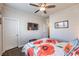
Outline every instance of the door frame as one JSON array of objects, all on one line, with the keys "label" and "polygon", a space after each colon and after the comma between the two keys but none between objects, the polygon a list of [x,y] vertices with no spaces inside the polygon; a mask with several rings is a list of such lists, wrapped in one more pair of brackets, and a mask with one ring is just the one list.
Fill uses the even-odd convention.
[{"label": "door frame", "polygon": [[2,36],[3,32],[2,23],[2,16],[0,17],[1,19],[1,30],[0,28],[1,32],[1,50],[0,55],[2,55],[3,49],[3,34]]}]

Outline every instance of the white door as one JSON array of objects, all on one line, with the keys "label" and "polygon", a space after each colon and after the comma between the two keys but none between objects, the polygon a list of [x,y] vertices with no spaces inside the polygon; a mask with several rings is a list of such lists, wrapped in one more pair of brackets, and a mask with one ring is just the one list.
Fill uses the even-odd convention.
[{"label": "white door", "polygon": [[17,47],[17,40],[18,28],[18,21],[17,21],[14,19],[4,18],[3,23],[3,49],[6,50],[11,49]]},{"label": "white door", "polygon": [[1,28],[1,23],[0,26],[0,56],[2,52],[2,41],[1,36],[2,38],[1,33],[2,35]]}]

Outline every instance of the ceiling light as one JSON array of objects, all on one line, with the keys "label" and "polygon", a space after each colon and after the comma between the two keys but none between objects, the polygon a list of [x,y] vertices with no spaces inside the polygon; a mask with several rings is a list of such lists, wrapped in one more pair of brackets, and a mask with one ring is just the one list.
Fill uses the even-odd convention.
[{"label": "ceiling light", "polygon": [[40,11],[44,11],[45,9],[45,7],[41,7],[40,10]]}]

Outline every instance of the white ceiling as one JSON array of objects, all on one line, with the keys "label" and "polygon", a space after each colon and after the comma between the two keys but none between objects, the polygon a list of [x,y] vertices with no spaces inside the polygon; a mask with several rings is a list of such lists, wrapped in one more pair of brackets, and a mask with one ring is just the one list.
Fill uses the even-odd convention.
[{"label": "white ceiling", "polygon": [[[53,5],[53,4],[57,6],[54,8],[46,9],[47,13],[48,14],[45,14],[42,12],[41,11],[37,13],[36,14],[36,15],[40,16],[47,17],[52,14],[59,11],[63,10],[72,6],[76,5],[76,3],[51,3],[49,4],[48,2],[48,5]],[[38,9],[39,8],[32,6],[30,6],[29,3],[6,3],[6,5],[10,7],[15,8],[18,10],[19,10],[31,13],[35,14],[36,13],[34,13],[32,13]]]}]

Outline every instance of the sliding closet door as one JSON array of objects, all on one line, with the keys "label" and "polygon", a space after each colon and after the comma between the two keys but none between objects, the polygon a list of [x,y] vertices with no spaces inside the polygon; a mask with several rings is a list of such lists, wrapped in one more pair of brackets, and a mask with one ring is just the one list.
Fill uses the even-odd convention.
[{"label": "sliding closet door", "polygon": [[14,19],[8,18],[4,18],[3,23],[3,49],[6,50],[7,50],[17,47],[17,40],[18,28],[18,21],[17,21]]}]

